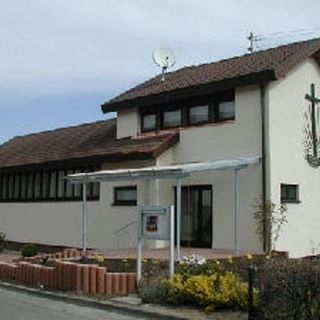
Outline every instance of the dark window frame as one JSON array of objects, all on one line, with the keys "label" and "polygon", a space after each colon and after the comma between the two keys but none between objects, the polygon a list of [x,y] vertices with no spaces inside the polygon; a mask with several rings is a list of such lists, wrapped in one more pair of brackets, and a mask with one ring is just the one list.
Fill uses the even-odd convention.
[{"label": "dark window frame", "polygon": [[[301,203],[299,196],[299,184],[293,184],[281,183],[280,186],[280,195],[281,203]],[[295,196],[294,198],[289,195],[290,193],[290,189],[288,188],[294,188]],[[283,196],[283,193],[285,193],[285,196]]]},{"label": "dark window frame", "polygon": [[[137,204],[137,186],[135,185],[132,185],[128,186],[115,186],[113,189],[113,206],[136,206]],[[136,199],[134,200],[119,200],[117,194],[118,191],[127,191],[130,190],[135,190],[136,192]]]},{"label": "dark window frame", "polygon": [[[59,168],[44,171],[42,170],[31,171],[11,172],[0,172],[0,183],[1,187],[0,192],[0,203],[31,202],[57,202],[78,201],[82,200],[82,186],[81,188],[79,196],[76,196],[74,190],[75,188],[73,184],[69,190],[69,194],[65,193],[67,192],[66,185],[67,181],[62,181],[59,185],[59,179],[63,178],[59,176],[59,172],[70,173],[75,171],[74,167],[65,169]],[[96,181],[95,192],[90,192],[90,189],[93,189],[93,183],[89,184],[88,188],[87,201],[93,201],[100,200],[100,196],[101,192],[100,183]],[[99,167],[76,168],[82,172],[96,171],[100,169]],[[22,182],[25,182],[25,187],[24,194],[22,194]],[[55,183],[51,186],[51,175],[55,179]],[[45,184],[43,177],[45,172],[47,176]],[[59,187],[62,188],[59,193]],[[38,179],[34,178],[38,175]],[[19,179],[15,178],[19,175]],[[21,176],[25,176],[24,180]],[[16,187],[15,183],[19,183]],[[36,188],[38,192],[35,194]],[[9,183],[13,184],[12,187]]]},{"label": "dark window frame", "polygon": [[[141,132],[152,132],[157,130],[158,126],[159,119],[158,118],[158,114],[155,112],[148,112],[146,113],[142,113],[141,116]],[[155,128],[153,129],[145,129],[144,122],[144,117],[147,116],[151,116],[149,115],[154,115],[155,117]]]},{"label": "dark window frame", "polygon": [[[216,117],[217,121],[215,122],[219,122],[234,121],[236,118],[236,109],[235,100],[225,100],[221,101],[218,101],[215,107],[216,111]],[[220,110],[222,102],[223,103],[227,103],[229,102],[233,102],[234,104],[234,113],[233,117],[226,118],[222,118],[221,115],[221,110]]]},{"label": "dark window frame", "polygon": [[[184,108],[180,107],[174,107],[176,108],[165,109],[161,111],[161,130],[173,129],[176,128],[183,127],[184,125]],[[164,116],[166,112],[174,112],[176,111],[180,111],[181,116],[180,119],[180,123],[179,125],[169,126],[165,126],[164,120]]]},{"label": "dark window frame", "polygon": [[[236,120],[236,113],[235,94],[234,90],[228,90],[209,95],[170,102],[170,105],[166,104],[160,104],[162,105],[140,107],[139,112],[141,129],[141,133],[148,132],[157,132],[161,130],[167,130],[182,127],[190,127],[201,126],[207,124],[221,123]],[[190,110],[194,107],[203,106],[208,104],[209,114],[208,121],[193,123],[190,120]],[[164,126],[164,113],[168,111],[175,111],[177,110],[181,110],[181,121],[179,126]],[[234,116],[223,120],[219,114],[219,104],[224,102],[233,102],[235,107]],[[151,114],[155,115],[156,119],[156,124],[155,129],[144,129],[143,117]]]},{"label": "dark window frame", "polygon": [[[214,121],[210,121],[211,119],[210,115],[211,113],[212,106],[209,103],[205,104],[193,105],[187,108],[187,126],[196,126],[209,123]],[[205,107],[203,106],[207,106],[208,110],[208,115],[207,120],[205,120],[197,122],[192,122],[190,117],[191,113],[191,109],[199,107]]]}]

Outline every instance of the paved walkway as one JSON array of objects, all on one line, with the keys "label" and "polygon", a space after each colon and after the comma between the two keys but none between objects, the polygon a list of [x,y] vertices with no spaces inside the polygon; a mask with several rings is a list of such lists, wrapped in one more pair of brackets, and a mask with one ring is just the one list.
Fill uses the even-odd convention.
[{"label": "paved walkway", "polygon": [[0,261],[10,263],[14,260],[13,259],[19,258],[20,254],[19,252],[7,251],[6,250],[1,254],[0,255]]},{"label": "paved walkway", "polygon": [[[193,254],[199,255],[204,257],[207,259],[218,259],[227,258],[231,256],[233,257],[245,255],[248,251],[240,251],[236,252],[232,250],[215,249],[205,248],[181,248],[181,257],[186,256]],[[107,258],[132,258],[132,259],[136,258],[136,249],[122,249],[118,250],[107,249],[99,251]],[[168,248],[163,249],[143,249],[142,252],[144,258],[155,258],[163,260],[168,258]]]},{"label": "paved walkway", "polygon": [[81,306],[59,301],[50,300],[43,297],[38,297],[19,292],[16,292],[0,288],[0,320],[7,320],[73,320],[120,320],[143,319],[155,319],[152,317],[146,317],[138,316],[131,312],[120,312],[116,310],[111,310],[109,311],[96,309],[91,307]]},{"label": "paved walkway", "polygon": [[[181,248],[181,257],[190,255],[194,254],[205,257],[207,259],[220,259],[227,258],[231,256],[233,257],[246,255],[247,251],[240,251],[236,252],[232,250],[197,248]],[[120,249],[116,250],[114,249],[96,250],[105,256],[105,258],[110,258],[117,259],[115,258],[124,259],[136,259],[136,249],[132,248],[130,249]],[[153,258],[157,259],[164,260],[168,259],[169,252],[168,248],[160,249],[148,249],[144,248],[142,252],[144,259]],[[9,263],[20,256],[20,252],[6,251],[0,255],[0,261]],[[252,253],[259,254],[258,252],[250,252]]]}]

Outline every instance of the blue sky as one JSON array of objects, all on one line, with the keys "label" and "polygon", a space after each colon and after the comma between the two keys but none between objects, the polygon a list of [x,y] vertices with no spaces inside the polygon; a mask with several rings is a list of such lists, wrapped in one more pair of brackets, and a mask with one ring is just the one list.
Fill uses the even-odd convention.
[{"label": "blue sky", "polygon": [[[174,69],[189,65],[203,63],[245,53],[248,44],[245,37],[253,30],[256,34],[274,34],[258,45],[264,47],[303,38],[320,36],[320,1],[311,0],[307,1],[293,0],[289,1],[209,0],[157,0],[0,0],[0,144],[14,136],[104,119],[109,116],[101,113],[100,104],[119,93],[158,73],[159,69],[154,64],[151,57],[154,49],[160,46],[170,46],[175,52],[178,59]],[[277,34],[291,30],[301,30],[297,33]]]}]

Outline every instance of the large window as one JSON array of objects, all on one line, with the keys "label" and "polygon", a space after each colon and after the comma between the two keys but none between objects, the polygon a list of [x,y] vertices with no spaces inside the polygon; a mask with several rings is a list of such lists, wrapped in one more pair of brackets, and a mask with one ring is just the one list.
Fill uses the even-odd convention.
[{"label": "large window", "polygon": [[156,130],[156,114],[154,113],[150,114],[146,114],[142,115],[142,122],[141,127],[142,125],[142,131],[152,131]]},{"label": "large window", "polygon": [[177,109],[179,110],[165,111],[163,113],[163,128],[171,128],[178,127],[182,125],[182,113],[181,109]]},{"label": "large window", "polygon": [[135,186],[125,186],[121,187],[115,187],[114,190],[114,201],[113,205],[137,205],[137,187]]},{"label": "large window", "polygon": [[299,186],[295,184],[281,184],[281,202],[284,203],[298,203],[300,202],[299,197]]},{"label": "large window", "polygon": [[234,90],[222,92],[213,95],[181,101],[178,101],[170,106],[166,105],[151,107],[143,107],[140,109],[141,121],[141,131],[144,132],[169,129],[172,128],[200,125],[208,123],[216,123],[235,120],[235,101]]},{"label": "large window", "polygon": [[[19,202],[54,201],[70,201],[81,200],[82,196],[82,185],[75,185],[71,184],[63,178],[68,174],[89,171],[95,171],[100,169],[97,167],[90,167],[92,168],[52,170],[15,173],[0,173],[0,202]],[[100,186],[99,182],[88,184],[88,200],[98,200],[100,195]]]},{"label": "large window", "polygon": [[189,124],[194,125],[192,124],[197,124],[204,123],[209,121],[209,105],[201,105],[203,106],[198,106],[190,107],[189,110]]},{"label": "large window", "polygon": [[227,101],[225,102],[220,102],[219,105],[219,112],[218,110],[219,115],[218,117],[219,121],[235,120],[235,105],[234,101]]}]

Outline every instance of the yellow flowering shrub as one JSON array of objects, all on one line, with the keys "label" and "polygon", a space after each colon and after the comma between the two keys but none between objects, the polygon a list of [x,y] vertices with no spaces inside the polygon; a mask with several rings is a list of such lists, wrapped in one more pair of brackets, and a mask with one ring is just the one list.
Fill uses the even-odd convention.
[{"label": "yellow flowering shrub", "polygon": [[103,263],[104,261],[104,256],[99,254],[97,255],[96,255],[95,259],[97,263]]},{"label": "yellow flowering shrub", "polygon": [[234,273],[230,271],[227,271],[222,273],[215,272],[210,275],[192,275],[184,279],[180,274],[175,274],[172,280],[165,280],[164,284],[168,291],[169,299],[172,303],[185,302],[193,303],[194,304],[205,307],[210,305],[214,308],[239,308],[243,309],[246,308],[248,287],[247,283],[240,281]]}]

